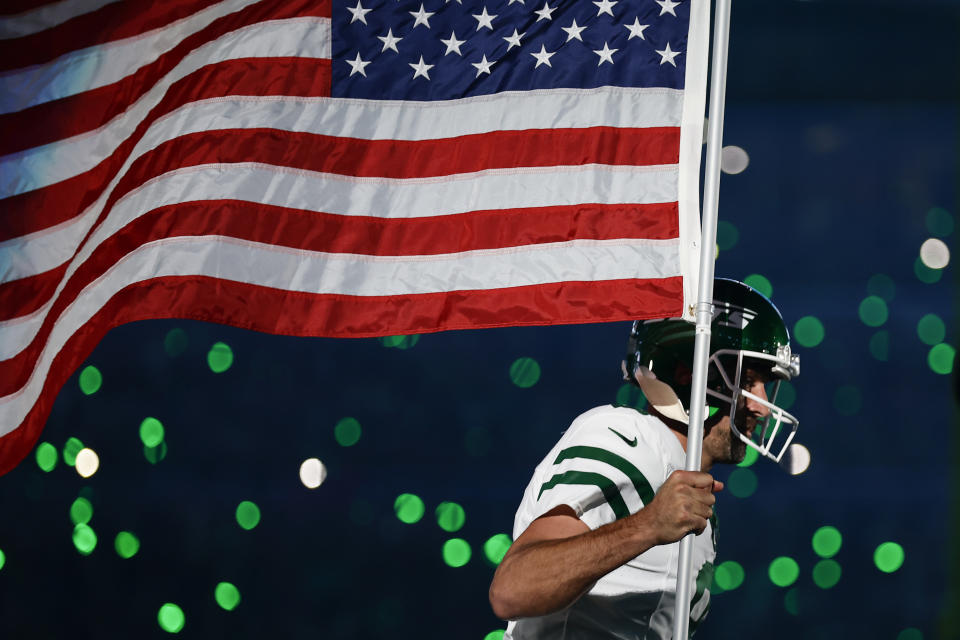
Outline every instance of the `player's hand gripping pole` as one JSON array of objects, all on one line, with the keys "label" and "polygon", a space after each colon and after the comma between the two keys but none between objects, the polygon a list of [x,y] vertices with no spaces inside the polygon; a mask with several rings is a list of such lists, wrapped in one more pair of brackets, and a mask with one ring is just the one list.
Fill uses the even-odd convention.
[{"label": "player's hand gripping pole", "polygon": [[[693,372],[685,470],[700,471],[705,412],[706,378],[711,332],[713,285],[721,156],[730,14],[730,0],[716,0],[710,90],[707,152],[701,238],[698,299],[695,316],[696,326]],[[686,640],[688,636],[691,594],[693,581],[692,556],[693,534],[689,534],[681,540],[680,546],[673,636],[675,640]]]}]

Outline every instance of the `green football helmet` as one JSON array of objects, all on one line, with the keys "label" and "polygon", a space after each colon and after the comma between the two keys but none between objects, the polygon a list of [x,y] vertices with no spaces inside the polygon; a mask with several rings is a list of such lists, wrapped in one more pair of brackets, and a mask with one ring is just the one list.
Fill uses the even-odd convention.
[{"label": "green football helmet", "polygon": [[[746,284],[734,280],[717,278],[714,283],[710,352],[707,373],[706,405],[711,416],[718,410],[729,412],[732,430],[745,443],[772,460],[779,462],[792,442],[798,426],[798,419],[777,405],[776,400],[781,382],[799,376],[799,356],[791,351],[789,333],[780,313],[769,299]],[[623,366],[624,378],[642,389],[651,406],[667,418],[688,424],[695,336],[695,325],[682,319],[634,321]],[[749,398],[767,408],[770,415],[759,420],[750,438],[746,436],[744,425],[737,425],[736,414],[742,398]],[[767,400],[745,390],[747,370],[751,370],[765,382]]]}]

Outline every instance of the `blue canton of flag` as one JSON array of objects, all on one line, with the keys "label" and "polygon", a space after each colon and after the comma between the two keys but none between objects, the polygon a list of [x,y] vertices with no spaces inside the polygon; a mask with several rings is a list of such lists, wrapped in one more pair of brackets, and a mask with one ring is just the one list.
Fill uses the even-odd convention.
[{"label": "blue canton of flag", "polygon": [[334,0],[332,7],[332,95],[336,97],[409,100],[445,100],[510,91],[565,88],[593,88],[602,86],[684,88],[689,11],[688,0],[462,0]]}]

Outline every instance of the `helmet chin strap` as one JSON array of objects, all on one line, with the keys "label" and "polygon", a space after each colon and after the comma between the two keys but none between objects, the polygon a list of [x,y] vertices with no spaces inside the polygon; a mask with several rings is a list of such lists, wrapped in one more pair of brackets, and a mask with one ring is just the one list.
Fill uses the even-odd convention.
[{"label": "helmet chin strap", "polygon": [[637,367],[636,378],[639,385],[651,406],[666,418],[689,424],[689,417],[680,400],[672,388],[665,383],[657,379],[655,374],[643,365]]}]

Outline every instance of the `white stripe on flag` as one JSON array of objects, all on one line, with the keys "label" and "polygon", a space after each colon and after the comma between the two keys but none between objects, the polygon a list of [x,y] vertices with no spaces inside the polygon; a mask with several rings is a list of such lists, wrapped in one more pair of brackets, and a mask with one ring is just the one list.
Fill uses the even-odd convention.
[{"label": "white stripe on flag", "polygon": [[14,112],[33,106],[108,85],[120,80],[153,61],[192,34],[201,30],[220,17],[233,13],[260,0],[226,0],[173,23],[143,34],[71,52],[48,63],[0,74],[0,114]]},{"label": "white stripe on flag", "polygon": [[[399,219],[452,215],[481,210],[572,205],[588,202],[611,204],[647,204],[676,202],[677,164],[643,167],[590,164],[562,167],[500,169],[438,177],[411,179],[361,178],[253,163],[190,166],[159,176],[121,198],[85,246],[75,263],[80,263],[107,238],[141,215],[164,206],[188,202],[232,199],[303,210],[350,216],[368,216]],[[20,279],[56,268],[71,258],[95,218],[89,209],[84,215],[59,226],[51,233],[39,232],[0,243],[0,282]]]},{"label": "white stripe on flag", "polygon": [[[174,82],[215,61],[273,56],[286,57],[330,58],[330,19],[306,17],[260,23],[234,31],[199,48],[187,56],[171,71],[128,109],[98,129],[65,139],[0,157],[0,198],[35,190],[73,177],[91,169],[114,152],[119,145],[130,136],[139,124],[160,101]],[[165,135],[156,136],[154,144],[182,135],[183,131],[167,130]],[[152,128],[161,126],[169,117],[155,122]],[[136,148],[146,150],[153,147],[138,144]],[[218,98],[210,101],[214,105],[221,102]]]},{"label": "white stripe on flag", "polygon": [[[365,139],[430,140],[491,132],[592,127],[678,127],[682,92],[670,89],[642,89],[607,87],[593,90],[562,89],[506,93],[450,101],[422,103],[413,102],[281,97],[236,97],[201,101],[186,105],[155,121],[135,148],[131,160],[166,141],[192,133],[228,129],[268,128],[286,131]],[[51,185],[89,170],[111,154],[161,98],[168,85],[165,80],[126,113],[95,131],[0,158],[0,198]],[[329,47],[329,41],[316,37],[317,46]]]},{"label": "white stripe on flag", "polygon": [[275,246],[222,237],[170,238],[144,245],[117,262],[107,273],[87,287],[57,320],[26,386],[0,400],[0,436],[10,432],[20,424],[39,394],[54,357],[63,348],[70,336],[86,323],[114,295],[131,283],[158,277],[200,275],[263,286],[304,292],[370,296],[415,294],[448,291],[492,289],[567,281],[597,281],[631,278],[660,278],[680,275],[676,240],[583,240],[435,256],[401,257],[362,256],[282,249]]}]

